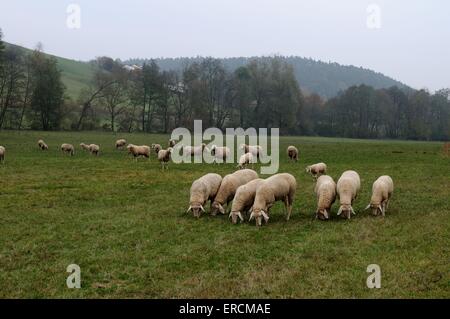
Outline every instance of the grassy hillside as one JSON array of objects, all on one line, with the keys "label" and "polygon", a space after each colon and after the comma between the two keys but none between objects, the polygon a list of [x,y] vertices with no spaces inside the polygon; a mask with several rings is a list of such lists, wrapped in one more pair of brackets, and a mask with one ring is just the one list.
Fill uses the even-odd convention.
[{"label": "grassy hillside", "polygon": [[[168,171],[162,172],[153,153],[150,160],[133,161],[122,151],[116,151],[112,145],[118,136],[105,133],[62,133],[1,131],[0,144],[7,147],[6,163],[0,166],[0,298],[22,297],[33,298],[87,298],[227,297],[272,298],[286,297],[387,298],[397,297],[426,298],[450,298],[448,265],[450,253],[449,159],[441,154],[442,143],[371,141],[319,138],[281,137],[281,172],[289,172],[297,178],[298,187],[290,222],[284,220],[283,206],[278,202],[272,209],[269,224],[257,229],[252,221],[233,226],[226,216],[202,216],[198,221],[186,212],[191,182],[207,172],[219,172],[222,176],[235,170],[234,165],[171,164]],[[333,205],[331,221],[325,222],[314,220],[313,215],[316,205],[312,179],[304,171],[305,165],[320,161],[327,162],[330,176],[337,179],[344,170],[355,169],[361,174],[362,190],[354,205],[357,214],[350,221],[336,217],[337,204]],[[395,191],[385,218],[371,216],[363,210],[369,201],[372,182],[381,174],[390,174],[394,179]],[[382,289],[366,288],[367,266],[374,263],[381,266]],[[81,289],[66,288],[67,266],[73,262],[81,267]],[[125,135],[134,144],[167,143],[167,135]],[[101,144],[102,154],[97,159],[78,149],[80,142]],[[297,145],[301,151],[300,162],[288,163],[284,150],[290,144]],[[77,145],[75,157],[63,156],[57,147],[65,141]],[[45,138],[51,149],[47,152],[40,151],[35,144],[38,138]]]},{"label": "grassy hillside", "polygon": [[[75,99],[78,97],[81,89],[87,87],[87,86],[93,75],[93,70],[91,65],[87,62],[77,61],[56,56],[48,55],[56,58],[59,67],[61,71],[62,76],[62,80],[67,89],[66,93],[72,98]],[[33,50],[7,43],[6,44],[7,47],[14,47],[27,53],[29,53]]]}]

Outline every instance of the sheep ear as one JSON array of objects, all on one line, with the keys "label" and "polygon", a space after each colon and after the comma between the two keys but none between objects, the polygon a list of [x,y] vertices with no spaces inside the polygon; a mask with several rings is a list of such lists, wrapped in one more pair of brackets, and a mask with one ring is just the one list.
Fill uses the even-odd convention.
[{"label": "sheep ear", "polygon": [[384,214],[381,204],[378,208],[380,211],[383,216]]},{"label": "sheep ear", "polygon": [[228,218],[231,218],[233,214],[233,212],[230,212]]},{"label": "sheep ear", "polygon": [[205,211],[205,210],[201,204],[200,208],[204,213]]},{"label": "sheep ear", "polygon": [[370,204],[363,210],[366,210],[370,208],[371,204]]},{"label": "sheep ear", "polygon": [[243,220],[244,222],[244,219],[240,211],[238,212],[238,216],[242,222]]},{"label": "sheep ear", "polygon": [[222,205],[220,203],[219,205],[219,209],[220,213],[225,214],[225,211]]},{"label": "sheep ear", "polygon": [[343,209],[342,206],[341,206],[338,211],[337,214],[338,216],[341,215]]},{"label": "sheep ear", "polygon": [[357,215],[356,214],[354,210],[352,206],[351,208],[351,212],[353,215]]},{"label": "sheep ear", "polygon": [[188,210],[185,212],[188,213],[192,210],[192,206],[189,206]]},{"label": "sheep ear", "polygon": [[251,212],[249,219],[250,222],[254,217],[254,212]]},{"label": "sheep ear", "polygon": [[269,218],[269,216],[265,213],[267,212],[261,211],[261,213],[266,223],[268,222]]}]

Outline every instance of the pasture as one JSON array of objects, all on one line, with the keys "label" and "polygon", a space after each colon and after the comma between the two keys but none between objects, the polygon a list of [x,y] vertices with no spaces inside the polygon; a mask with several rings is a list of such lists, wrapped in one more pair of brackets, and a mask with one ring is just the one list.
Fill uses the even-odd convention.
[{"label": "pasture", "polygon": [[[0,166],[0,298],[318,298],[450,298],[450,158],[442,155],[442,143],[427,142],[375,141],[301,137],[281,137],[280,172],[292,173],[297,178],[298,187],[291,220],[286,223],[283,204],[277,203],[272,209],[269,224],[256,228],[254,222],[232,225],[227,216],[204,215],[198,220],[185,213],[188,206],[190,186],[193,180],[208,172],[214,172],[224,175],[235,170],[234,164],[169,164],[169,170],[162,172],[154,154],[149,160],[141,159],[136,163],[125,152],[114,150],[114,141],[121,136],[135,144],[161,143],[165,148],[168,136],[159,135],[99,133],[95,132],[63,133],[0,131],[0,144],[7,148],[6,162]],[[313,219],[317,201],[313,193],[313,180],[305,171],[305,166],[321,161],[328,164],[328,172],[335,180],[347,169],[357,170],[361,176],[362,190],[354,205],[357,215],[346,221],[336,216],[338,203],[333,204],[331,221],[324,222]],[[369,203],[372,182],[383,173],[392,176],[395,186],[394,194],[385,218],[371,216],[362,210]],[[81,267],[81,289],[67,289],[66,284],[66,267],[73,262]],[[366,284],[368,264],[380,264],[382,275],[382,289],[368,289]],[[82,142],[99,144],[102,149],[98,158],[81,151],[78,145]],[[299,163],[288,163],[285,150],[291,143],[300,149]],[[63,156],[58,148],[64,142],[76,146],[75,157]],[[51,149],[47,152],[40,151],[35,143],[42,137]]]}]

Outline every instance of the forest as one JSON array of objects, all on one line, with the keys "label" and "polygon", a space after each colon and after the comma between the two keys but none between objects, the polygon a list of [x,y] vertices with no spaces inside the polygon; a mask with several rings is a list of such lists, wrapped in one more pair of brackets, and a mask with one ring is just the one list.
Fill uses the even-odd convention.
[{"label": "forest", "polygon": [[450,89],[442,89],[432,94],[426,90],[415,90],[399,84],[388,88],[378,88],[365,84],[354,85],[329,98],[318,93],[303,89],[298,80],[297,69],[288,58],[275,56],[262,59],[249,59],[236,68],[230,68],[223,60],[210,57],[190,60],[178,69],[160,67],[157,60],[145,60],[142,65],[132,67],[110,57],[99,57],[90,62],[93,69],[92,76],[76,98],[67,96],[56,59],[43,53],[39,46],[29,54],[12,47],[6,47],[2,41],[0,32],[0,129],[26,130],[100,130],[118,132],[170,133],[176,127],[192,127],[194,119],[202,119],[204,127],[217,127],[223,129],[227,127],[279,127],[282,135],[299,135],[379,139],[448,140],[450,133]]}]

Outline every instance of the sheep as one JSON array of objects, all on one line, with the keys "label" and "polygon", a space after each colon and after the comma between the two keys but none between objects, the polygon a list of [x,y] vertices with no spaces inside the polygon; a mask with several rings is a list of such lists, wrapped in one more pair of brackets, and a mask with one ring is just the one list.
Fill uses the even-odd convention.
[{"label": "sheep", "polygon": [[257,188],[255,198],[249,220],[250,222],[254,217],[257,226],[261,226],[263,217],[267,224],[269,218],[268,214],[270,209],[276,201],[282,200],[284,202],[287,215],[285,220],[289,220],[292,212],[292,207],[295,195],[297,184],[295,177],[293,175],[286,173],[279,173],[268,178]]},{"label": "sheep", "polygon": [[205,143],[200,144],[202,145],[196,146],[184,146],[183,144],[183,152],[184,156],[192,156],[201,155],[205,149],[208,151],[206,152],[210,152],[208,148],[206,148],[206,145]]},{"label": "sheep", "polygon": [[250,181],[258,178],[258,174],[254,170],[248,169],[239,170],[231,174],[226,175],[223,179],[221,185],[217,194],[211,206],[211,214],[216,215],[218,211],[222,214],[225,214],[225,209],[222,207],[227,203],[227,209],[230,208],[229,203],[233,198],[238,187],[247,183]]},{"label": "sheep", "polygon": [[326,175],[321,175],[317,180],[314,191],[317,197],[318,205],[317,203],[316,218],[323,220],[328,220],[330,216],[331,206],[335,202],[336,198],[336,184],[330,176]]},{"label": "sheep", "polygon": [[241,221],[245,221],[241,213],[247,213],[251,208],[253,204],[257,188],[264,182],[264,179],[258,178],[238,187],[235,194],[232,205],[230,214],[229,215],[233,224],[237,223],[238,217]]},{"label": "sheep", "polygon": [[384,218],[386,210],[388,207],[389,201],[393,193],[394,187],[393,181],[391,177],[386,175],[382,175],[373,183],[372,190],[372,196],[369,205],[364,210],[371,208],[373,216],[378,216],[380,212]]},{"label": "sheep", "polygon": [[263,148],[261,146],[257,145],[251,146],[252,145],[242,144],[241,143],[240,148],[244,150],[244,153],[252,153],[252,155],[257,157],[258,160],[261,155],[262,155]]},{"label": "sheep", "polygon": [[172,148],[176,145],[177,141],[173,139],[170,139],[168,142],[168,147],[171,147]]},{"label": "sheep", "polygon": [[168,168],[168,163],[170,160],[173,149],[169,147],[167,150],[160,150],[158,153],[158,159],[162,166],[162,169]]},{"label": "sheep", "polygon": [[253,168],[254,158],[254,157],[252,153],[248,153],[244,154],[240,157],[239,162],[237,166],[237,168],[242,169],[246,167],[247,165],[251,163]]},{"label": "sheep", "polygon": [[218,163],[221,163],[217,161],[219,160],[225,163],[226,159],[230,156],[231,151],[229,147],[219,147],[215,145],[212,145],[211,150],[211,154],[216,158],[215,162]]},{"label": "sheep", "polygon": [[339,197],[340,203],[340,207],[337,214],[339,217],[343,212],[343,217],[350,219],[352,214],[356,215],[352,206],[353,202],[357,197],[358,193],[360,189],[360,178],[357,172],[350,170],[344,172],[339,179],[337,183],[337,193]]},{"label": "sheep", "polygon": [[293,161],[298,161],[299,152],[297,148],[296,147],[291,145],[292,146],[288,146],[287,150],[287,154],[290,160]]},{"label": "sheep", "polygon": [[82,150],[89,151],[89,145],[84,143],[80,143],[80,146]]},{"label": "sheep", "polygon": [[38,141],[38,147],[42,150],[48,150],[48,145],[41,139],[39,140]]},{"label": "sheep", "polygon": [[72,155],[70,156],[74,156],[74,149],[73,145],[65,143],[61,145],[61,150],[63,154],[66,153]]},{"label": "sheep", "polygon": [[222,177],[218,174],[213,173],[209,173],[201,177],[193,182],[190,191],[190,196],[189,207],[186,213],[192,212],[195,218],[200,218],[201,212],[205,212],[204,206],[209,199],[211,205],[214,200],[218,191],[222,181]]},{"label": "sheep", "polygon": [[324,163],[318,163],[306,167],[306,172],[311,174],[315,180],[316,178],[321,175],[325,175],[327,171],[327,165]]},{"label": "sheep", "polygon": [[150,157],[150,147],[145,145],[139,146],[132,144],[127,145],[128,153],[133,155],[136,161],[139,156],[142,156],[148,158]]},{"label": "sheep", "polygon": [[123,148],[127,143],[128,142],[124,139],[118,139],[115,144],[116,149]]},{"label": "sheep", "polygon": [[2,164],[5,160],[5,156],[6,150],[4,146],[0,146],[0,162],[2,162]]},{"label": "sheep", "polygon": [[160,144],[152,144],[151,146],[151,150],[152,148],[155,152],[157,156],[159,152],[162,148]]},{"label": "sheep", "polygon": [[94,144],[90,144],[88,147],[89,152],[93,155],[99,156],[97,155],[99,155],[100,147],[98,145]]}]

